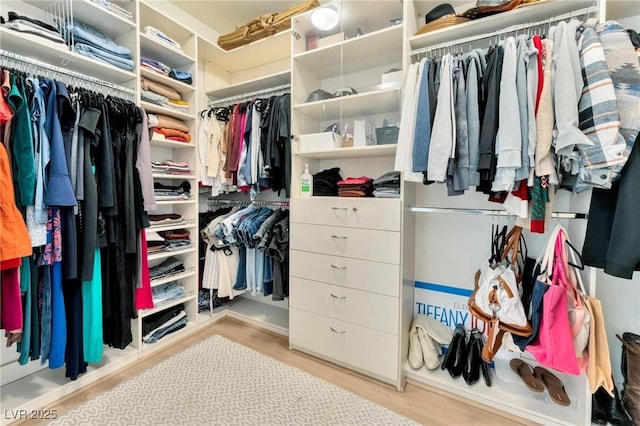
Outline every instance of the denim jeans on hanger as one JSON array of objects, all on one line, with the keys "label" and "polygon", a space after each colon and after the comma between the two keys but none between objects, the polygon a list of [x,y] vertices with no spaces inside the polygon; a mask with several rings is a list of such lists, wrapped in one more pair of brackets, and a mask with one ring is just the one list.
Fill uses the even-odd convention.
[{"label": "denim jeans on hanger", "polygon": [[264,271],[263,280],[263,295],[267,296],[273,293],[273,259],[266,254],[263,250],[260,250],[263,256],[263,261],[264,265],[263,267]]},{"label": "denim jeans on hanger", "polygon": [[236,282],[232,289],[237,290],[247,290],[246,271],[246,258],[247,260],[246,252],[246,248],[243,246],[239,246],[239,259],[237,275]]}]

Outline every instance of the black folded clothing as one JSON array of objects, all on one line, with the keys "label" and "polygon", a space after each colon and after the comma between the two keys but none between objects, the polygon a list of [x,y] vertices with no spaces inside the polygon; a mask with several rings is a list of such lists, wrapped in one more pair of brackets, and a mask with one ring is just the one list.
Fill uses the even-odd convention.
[{"label": "black folded clothing", "polygon": [[188,194],[190,193],[191,186],[188,181],[184,181],[179,185],[177,186],[165,185],[159,182],[154,182],[154,190],[157,192],[161,192],[165,191],[170,192],[178,192]]},{"label": "black folded clothing", "polygon": [[59,30],[52,25],[42,21],[24,16],[19,15],[15,12],[11,11],[8,14],[8,21],[18,20],[19,19],[30,22],[36,25],[51,31],[59,34]]},{"label": "black folded clothing", "polygon": [[395,172],[389,172],[384,174],[373,181],[374,188],[400,188],[400,172],[393,171]]},{"label": "black folded clothing", "polygon": [[184,304],[180,304],[144,318],[143,323],[143,336],[147,334],[168,321],[172,318],[178,315],[184,308]]},{"label": "black folded clothing", "polygon": [[335,168],[327,169],[313,175],[313,196],[338,196],[338,182],[342,180],[340,173],[340,168]]}]

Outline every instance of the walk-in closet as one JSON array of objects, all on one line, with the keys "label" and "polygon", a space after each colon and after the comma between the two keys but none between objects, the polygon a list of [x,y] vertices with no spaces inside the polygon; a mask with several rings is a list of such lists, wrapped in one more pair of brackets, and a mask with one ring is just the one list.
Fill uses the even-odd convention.
[{"label": "walk-in closet", "polygon": [[0,400],[2,424],[412,424],[640,425],[640,232],[636,225],[640,164],[640,2],[619,0],[370,0],[224,1],[158,0],[3,0],[0,4],[0,274]]}]

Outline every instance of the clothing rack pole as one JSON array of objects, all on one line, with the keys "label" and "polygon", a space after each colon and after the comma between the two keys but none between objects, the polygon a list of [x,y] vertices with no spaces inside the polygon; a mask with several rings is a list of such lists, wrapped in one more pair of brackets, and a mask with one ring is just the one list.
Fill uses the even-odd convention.
[{"label": "clothing rack pole", "polygon": [[[20,63],[29,67],[35,67],[50,71],[58,74],[65,75],[80,82],[84,82],[101,86],[111,90],[117,91],[128,96],[132,99],[135,97],[135,90],[128,88],[106,81],[102,80],[69,70],[36,60],[17,54],[0,49],[1,62],[3,66],[12,67],[12,61]],[[20,68],[17,64],[15,68]]]},{"label": "clothing rack pole", "polygon": [[[409,206],[407,210],[411,212],[424,213],[455,214],[475,215],[494,216],[516,216],[503,210],[478,209],[456,208],[421,207],[419,206]],[[584,213],[570,212],[553,212],[551,217],[555,219],[588,219],[588,214]]]},{"label": "clothing rack pole", "polygon": [[209,108],[222,105],[223,104],[236,103],[237,101],[248,100],[254,97],[262,95],[271,94],[290,89],[291,85],[289,84],[285,84],[265,89],[262,89],[238,95],[235,95],[220,99],[209,101],[206,108]]},{"label": "clothing rack pole", "polygon": [[419,56],[440,49],[447,48],[498,36],[517,31],[521,31],[563,20],[585,15],[589,15],[599,10],[597,4],[592,6],[560,15],[555,16],[549,19],[513,25],[509,27],[497,30],[479,35],[471,36],[455,40],[432,45],[412,51],[411,56]]},{"label": "clothing rack pole", "polygon": [[218,205],[247,205],[270,206],[289,207],[290,203],[289,201],[262,201],[236,200],[214,199],[210,198],[206,201],[209,206]]}]

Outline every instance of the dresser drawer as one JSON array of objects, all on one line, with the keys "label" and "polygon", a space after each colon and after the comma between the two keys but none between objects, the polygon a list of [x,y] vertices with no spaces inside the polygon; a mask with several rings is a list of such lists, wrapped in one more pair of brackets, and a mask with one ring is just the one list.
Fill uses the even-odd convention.
[{"label": "dresser drawer", "polygon": [[397,380],[399,366],[398,353],[398,337],[389,334],[293,308],[290,308],[290,321],[289,340],[292,347],[308,352],[327,359],[353,367],[358,370],[393,381]]},{"label": "dresser drawer", "polygon": [[338,256],[344,256],[359,259],[395,264],[399,264],[400,252],[400,233],[396,232],[372,230],[293,223],[290,223],[290,245],[291,249]]},{"label": "dresser drawer", "polygon": [[390,264],[307,252],[290,250],[290,275],[298,277],[381,294],[395,297],[399,297],[399,266]]},{"label": "dresser drawer", "polygon": [[400,231],[401,223],[401,203],[400,199],[350,198],[332,198],[315,197],[311,198],[291,198],[291,222],[335,226],[395,231]]},{"label": "dresser drawer", "polygon": [[346,321],[394,335],[398,334],[399,308],[399,302],[397,298],[318,282],[292,277],[290,281],[290,307],[299,309],[336,319]]}]

